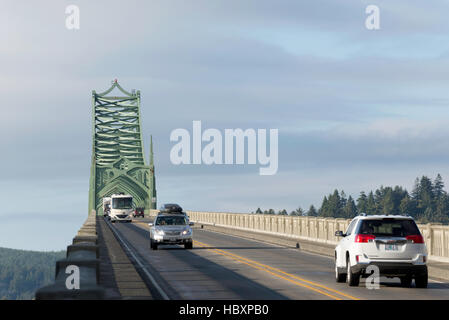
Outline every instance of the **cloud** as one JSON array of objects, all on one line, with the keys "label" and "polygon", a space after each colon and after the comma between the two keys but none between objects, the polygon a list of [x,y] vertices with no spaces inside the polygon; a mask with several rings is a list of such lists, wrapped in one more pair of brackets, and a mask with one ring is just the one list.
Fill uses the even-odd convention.
[{"label": "cloud", "polygon": [[[381,9],[381,31],[369,32],[364,27],[366,1],[277,1],[275,7],[272,0],[228,1],[77,1],[81,11],[81,29],[75,32],[65,29],[65,7],[70,1],[48,1],[32,6],[23,2],[5,1],[0,16],[0,94],[2,98],[0,110],[1,189],[8,199],[22,199],[24,194],[33,194],[34,199],[48,199],[24,204],[27,212],[42,213],[56,191],[51,210],[60,212],[72,196],[71,213],[85,212],[91,152],[91,90],[106,90],[115,77],[125,88],[141,90],[144,145],[148,156],[149,136],[154,136],[158,190],[161,201],[178,201],[187,208],[230,211],[253,211],[257,206],[293,209],[298,205],[318,204],[323,194],[338,188],[357,193],[361,189],[374,188],[380,184],[409,183],[419,174],[449,173],[446,163],[448,152],[447,105],[449,101],[446,70],[449,66],[449,46],[445,40],[448,29],[445,14],[448,4],[438,1],[376,1]],[[192,120],[201,120],[204,128],[279,128],[279,174],[265,179],[258,175],[258,166],[174,166],[169,162],[170,132],[177,128],[191,129]],[[62,180],[68,184],[53,184]]]}]

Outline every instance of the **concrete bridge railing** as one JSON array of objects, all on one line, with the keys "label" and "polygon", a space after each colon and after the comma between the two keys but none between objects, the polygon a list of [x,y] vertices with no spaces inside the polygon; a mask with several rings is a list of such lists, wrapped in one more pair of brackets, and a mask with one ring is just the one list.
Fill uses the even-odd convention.
[{"label": "concrete bridge railing", "polygon": [[[191,220],[200,223],[235,229],[280,236],[326,244],[336,245],[339,240],[335,235],[335,231],[341,230],[345,231],[351,220],[347,219],[311,217],[283,216],[275,215],[250,214],[215,212],[186,211]],[[449,226],[445,226],[438,224],[418,224],[428,249],[429,260],[444,262],[449,262]]]},{"label": "concrete bridge railing", "polygon": [[44,300],[55,299],[59,300],[66,299],[104,299],[105,289],[98,285],[99,281],[100,264],[99,255],[98,238],[96,229],[98,217],[93,209],[73,240],[72,244],[67,247],[66,258],[56,262],[55,283],[38,290],[35,295],[36,300]]}]

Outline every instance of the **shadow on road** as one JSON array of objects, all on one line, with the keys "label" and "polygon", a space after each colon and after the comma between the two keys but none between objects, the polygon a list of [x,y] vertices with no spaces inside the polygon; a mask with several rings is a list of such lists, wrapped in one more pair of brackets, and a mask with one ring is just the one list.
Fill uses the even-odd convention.
[{"label": "shadow on road", "polygon": [[[145,266],[164,287],[171,299],[212,299],[263,300],[283,300],[288,298],[278,291],[267,287],[228,268],[198,255],[200,247],[195,247],[191,250],[185,250],[183,246],[171,245],[164,245],[155,250],[150,249],[149,244],[148,231],[132,224],[122,224],[118,229],[126,239],[133,246],[140,258],[145,259]],[[199,280],[196,285],[192,280]],[[253,249],[262,249],[260,246]]]}]

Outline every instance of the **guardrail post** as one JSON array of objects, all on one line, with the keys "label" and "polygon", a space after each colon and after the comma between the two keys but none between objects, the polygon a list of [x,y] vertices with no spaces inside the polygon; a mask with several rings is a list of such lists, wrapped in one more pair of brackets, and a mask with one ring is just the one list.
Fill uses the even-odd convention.
[{"label": "guardrail post", "polygon": [[307,237],[310,237],[310,218],[308,217],[306,217],[306,231]]},{"label": "guardrail post", "polygon": [[445,234],[445,231],[442,227],[441,230],[441,251],[440,255],[443,256],[445,256],[446,252]]},{"label": "guardrail post", "polygon": [[324,225],[325,238],[326,242],[329,240],[329,222],[328,218],[325,218]]},{"label": "guardrail post", "polygon": [[428,228],[429,246],[429,250],[428,254],[431,255],[435,254],[434,253],[434,247],[433,249],[434,243],[433,231],[432,224],[430,223],[427,224]]}]

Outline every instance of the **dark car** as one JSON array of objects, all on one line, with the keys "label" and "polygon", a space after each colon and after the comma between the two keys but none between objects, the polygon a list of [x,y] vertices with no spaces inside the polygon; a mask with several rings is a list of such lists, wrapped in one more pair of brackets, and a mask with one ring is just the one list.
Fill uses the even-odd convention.
[{"label": "dark car", "polygon": [[172,203],[170,204],[163,204],[160,209],[160,213],[182,213],[183,211],[182,207],[177,204],[172,204]]},{"label": "dark car", "polygon": [[144,208],[136,208],[134,211],[133,217],[142,217],[143,219],[144,215]]}]

